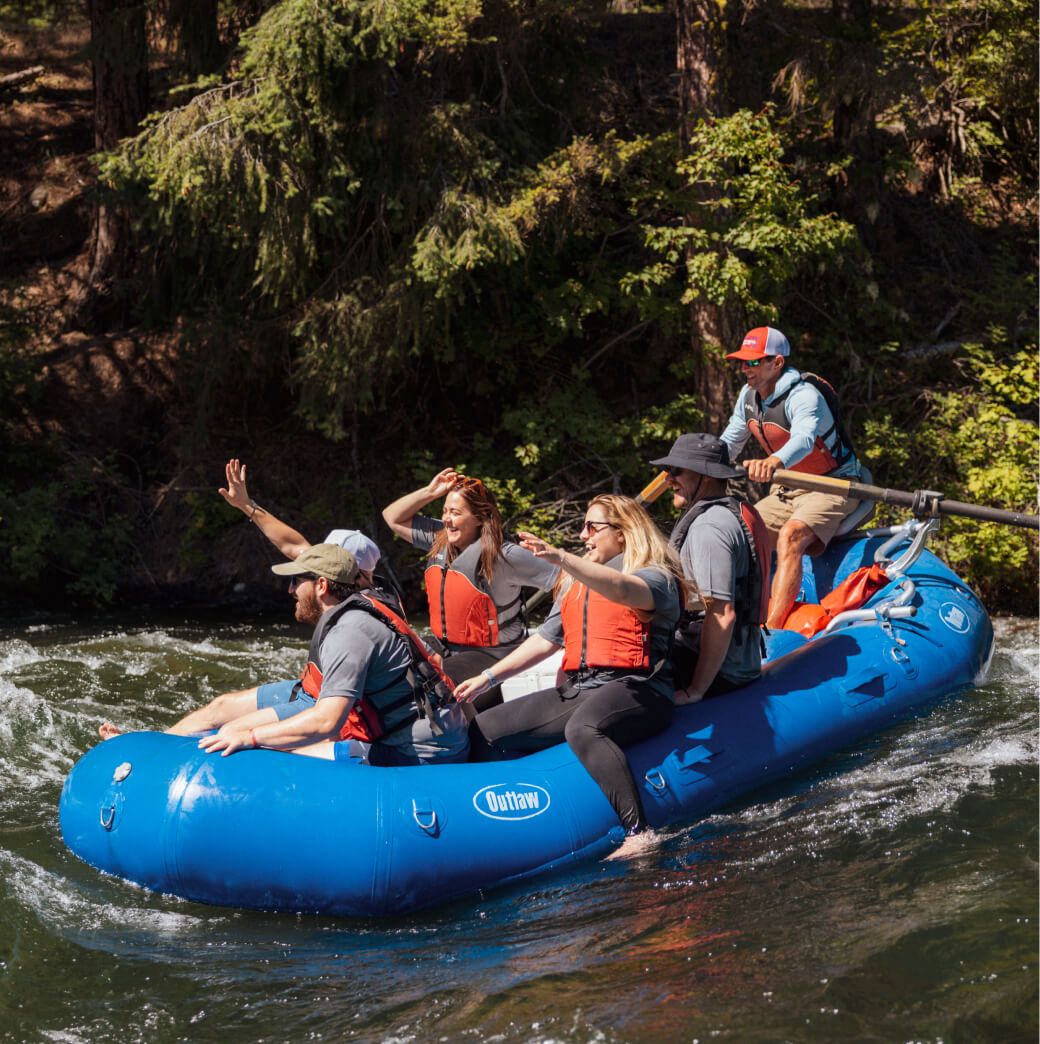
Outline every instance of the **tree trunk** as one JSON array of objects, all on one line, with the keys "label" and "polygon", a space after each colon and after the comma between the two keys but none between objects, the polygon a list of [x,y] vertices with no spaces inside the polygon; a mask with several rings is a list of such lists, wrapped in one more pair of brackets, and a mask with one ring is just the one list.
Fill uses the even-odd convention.
[{"label": "tree trunk", "polygon": [[[148,108],[148,52],[146,32],[146,5],[135,0],[88,0],[91,28],[90,55],[93,67],[94,113],[94,145],[98,152],[113,149],[120,140],[135,133]],[[132,271],[134,241],[128,215],[104,195],[104,188],[100,187],[90,243],[89,269],[80,291],[72,301],[73,318],[81,325],[97,329],[125,323],[128,311],[127,301],[118,294],[118,282]]]},{"label": "tree trunk", "polygon": [[[691,132],[699,119],[722,115],[726,106],[725,71],[725,51],[726,0],[677,0],[677,59],[680,87],[680,142],[684,152],[688,149]],[[704,430],[719,434],[730,416],[732,392],[729,369],[722,355],[733,343],[737,322],[730,309],[702,299],[691,304],[691,347],[693,355],[694,389],[701,401]],[[684,219],[691,224],[698,219],[691,211]],[[702,197],[713,190],[701,188]]]},{"label": "tree trunk", "polygon": [[871,0],[832,0],[831,9],[837,25],[837,36],[840,41],[839,61],[847,71],[843,82],[839,81],[840,95],[836,101],[833,116],[832,141],[838,156],[852,155],[853,163],[835,179],[834,188],[838,211],[856,224],[861,237],[872,253],[878,249],[875,225],[885,193],[884,179],[878,172],[879,151],[877,145],[874,98],[874,80],[871,70],[876,63]]},{"label": "tree trunk", "polygon": [[685,150],[688,144],[690,132],[698,119],[722,114],[724,97],[725,0],[677,0],[677,64],[679,76],[680,110],[680,140]]},{"label": "tree trunk", "polygon": [[221,63],[221,51],[218,30],[218,0],[170,0],[170,22],[176,27],[187,74],[192,79],[216,71]]}]

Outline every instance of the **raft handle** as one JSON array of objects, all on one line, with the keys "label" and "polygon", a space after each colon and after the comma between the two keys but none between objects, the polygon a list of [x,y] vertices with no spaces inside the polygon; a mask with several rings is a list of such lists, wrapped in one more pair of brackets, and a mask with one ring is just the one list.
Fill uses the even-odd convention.
[{"label": "raft handle", "polygon": [[667,789],[667,782],[659,770],[653,769],[645,774],[646,781],[655,791],[662,792]]},{"label": "raft handle", "polygon": [[102,827],[107,831],[111,831],[115,815],[115,806],[113,803],[108,809],[108,814],[106,818],[105,808],[101,808],[100,819]]},{"label": "raft handle", "polygon": [[[417,825],[425,832],[432,836],[436,836],[438,832],[438,824],[436,811],[432,809],[424,810],[420,811],[417,804],[413,800],[413,817]],[[429,816],[429,823],[424,823],[419,817],[425,815]]]},{"label": "raft handle", "polygon": [[821,633],[828,634],[845,625],[858,622],[877,622],[883,627],[890,619],[908,619],[914,617],[917,613],[917,608],[913,606],[880,606],[875,609],[873,608],[846,611],[833,618],[828,625]]}]

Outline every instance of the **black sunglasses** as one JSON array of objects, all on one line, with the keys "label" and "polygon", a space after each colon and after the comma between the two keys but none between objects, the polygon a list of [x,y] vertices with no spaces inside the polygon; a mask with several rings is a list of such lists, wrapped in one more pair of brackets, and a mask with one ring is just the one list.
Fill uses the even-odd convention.
[{"label": "black sunglasses", "polygon": [[605,527],[615,528],[619,528],[617,525],[606,521],[589,521],[587,520],[583,522],[581,533],[587,531],[594,535]]}]

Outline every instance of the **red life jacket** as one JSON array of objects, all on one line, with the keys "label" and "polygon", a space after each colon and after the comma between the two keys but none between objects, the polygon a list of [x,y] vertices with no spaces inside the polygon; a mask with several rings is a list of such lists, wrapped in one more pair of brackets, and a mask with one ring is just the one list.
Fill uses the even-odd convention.
[{"label": "red life jacket", "polygon": [[[823,475],[834,471],[853,456],[851,442],[840,421],[839,406],[833,387],[821,377],[811,373],[804,373],[790,387],[770,404],[764,405],[759,395],[754,393],[747,396],[744,403],[745,419],[749,430],[769,456],[773,455],[789,441],[791,432],[784,405],[789,395],[801,384],[806,383],[820,392],[832,414],[832,425],[826,432],[816,437],[813,447],[803,459],[787,466],[789,470],[808,474]],[[833,433],[836,439],[837,458],[826,443]]]},{"label": "red life jacket", "polygon": [[[320,699],[323,677],[320,656],[322,642],[330,629],[347,611],[364,611],[387,625],[404,640],[409,653],[410,662],[398,676],[380,690],[364,693],[353,705],[338,738],[342,740],[355,739],[371,742],[412,723],[420,717],[432,717],[437,707],[451,704],[453,684],[430,657],[421,641],[405,620],[380,600],[356,593],[323,614],[312,638],[307,662],[298,684],[313,698]],[[390,695],[403,678],[410,684],[406,692]]]},{"label": "red life jacket", "polygon": [[560,613],[564,634],[563,670],[575,671],[587,668],[602,669],[629,669],[642,672],[650,672],[650,626],[641,621],[633,610],[610,600],[575,581],[563,596],[560,605]]}]

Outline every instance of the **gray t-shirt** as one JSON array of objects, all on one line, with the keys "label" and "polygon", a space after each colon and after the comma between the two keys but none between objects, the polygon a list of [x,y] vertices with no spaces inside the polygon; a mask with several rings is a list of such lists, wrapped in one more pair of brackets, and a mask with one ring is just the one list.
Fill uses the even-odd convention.
[{"label": "gray t-shirt", "polygon": [[[390,695],[407,694],[411,690],[404,676],[410,662],[409,652],[403,639],[388,626],[361,610],[346,612],[331,628],[322,641],[320,655],[323,674],[321,697],[338,696],[356,700],[365,694],[380,692],[390,686]],[[435,736],[428,719],[420,718],[409,727],[402,728],[381,739],[382,743],[424,760],[460,754],[466,748],[467,730],[464,716],[457,703],[437,711],[437,721],[444,732]]]},{"label": "gray t-shirt", "polygon": [[[517,642],[523,636],[523,620],[520,612],[521,588],[551,589],[556,580],[559,569],[517,544],[507,542],[502,545],[490,584],[477,575],[477,584],[494,602],[498,616],[499,634],[498,645],[508,645]],[[412,543],[417,549],[428,551],[444,524],[440,520],[418,515],[412,521]],[[455,561],[458,565],[464,554],[474,560],[468,564],[475,566],[479,562],[480,544],[476,542],[465,549]],[[434,564],[444,565],[442,555]]]},{"label": "gray t-shirt", "polygon": [[[635,570],[631,575],[638,577],[648,584],[654,601],[654,614],[650,621],[650,663],[656,665],[667,657],[673,633],[679,621],[681,613],[678,585],[672,575],[663,569],[651,566]],[[559,600],[557,600],[545,621],[538,629],[537,633],[551,643],[563,647],[565,640]],[[650,684],[656,689],[671,696],[674,690],[670,661],[666,663],[651,679]],[[606,564],[611,568],[621,570],[624,555],[619,555]],[[599,684],[593,674],[581,687],[586,688]]]},{"label": "gray t-shirt", "polygon": [[[739,580],[745,576],[750,566],[750,554],[743,529],[731,511],[721,505],[706,510],[694,520],[688,531],[680,552],[680,557],[685,575],[692,579],[704,597],[732,603],[736,601]],[[718,673],[728,681],[741,684],[757,679],[761,669],[761,655],[757,626],[738,620],[725,658]]]}]

